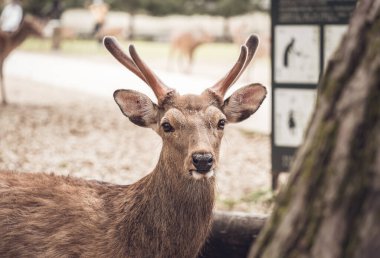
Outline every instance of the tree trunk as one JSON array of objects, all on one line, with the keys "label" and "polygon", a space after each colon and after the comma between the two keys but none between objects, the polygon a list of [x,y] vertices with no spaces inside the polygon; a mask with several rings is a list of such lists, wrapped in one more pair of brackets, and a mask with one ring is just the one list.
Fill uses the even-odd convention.
[{"label": "tree trunk", "polygon": [[247,256],[251,245],[255,240],[263,227],[267,217],[263,216],[256,216],[243,213],[221,212],[214,212],[211,232],[198,258],[238,258]]},{"label": "tree trunk", "polygon": [[134,40],[135,38],[135,12],[133,11],[134,12],[130,12],[128,27],[128,40]]},{"label": "tree trunk", "polygon": [[280,194],[276,208],[250,252],[249,258],[266,257],[270,258],[285,257],[348,258],[379,257],[380,253],[380,95],[380,1],[364,0],[359,3],[340,47],[329,64],[320,85],[317,106],[304,143],[298,152],[292,167],[288,186]]},{"label": "tree trunk", "polygon": [[230,30],[230,17],[224,17],[223,20],[223,32],[222,39],[223,41],[232,42],[232,40]]},{"label": "tree trunk", "polygon": [[3,60],[0,60],[0,82],[1,98],[1,104],[3,105],[7,104],[6,94],[4,82],[3,69],[4,59],[0,57]]},{"label": "tree trunk", "polygon": [[60,24],[58,25],[57,23],[56,28],[55,26],[53,30],[52,41],[52,50],[56,51],[59,50],[60,50],[61,46],[62,38],[62,29]]}]

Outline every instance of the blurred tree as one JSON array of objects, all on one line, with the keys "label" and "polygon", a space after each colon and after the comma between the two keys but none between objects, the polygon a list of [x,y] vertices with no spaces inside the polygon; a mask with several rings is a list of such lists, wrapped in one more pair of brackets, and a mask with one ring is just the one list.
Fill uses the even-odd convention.
[{"label": "blurred tree", "polygon": [[[51,8],[52,2],[52,0],[25,0],[21,2],[26,13],[30,13],[36,16],[43,17],[44,17],[49,14],[48,13]],[[61,0],[61,4],[66,8],[79,7],[83,7],[85,2],[84,0]]]},{"label": "blurred tree", "polygon": [[130,14],[129,23],[128,21],[129,26],[128,31],[129,35],[129,39],[133,39],[134,37],[134,22],[135,14],[142,11],[143,9],[143,1],[141,0],[130,0],[126,1],[122,0],[109,0],[108,2],[111,7],[111,9],[125,11],[129,13]]},{"label": "blurred tree", "polygon": [[179,14],[202,14],[219,15],[225,17],[229,17],[231,16],[249,12],[256,10],[265,11],[269,10],[269,0],[169,0],[165,1],[157,0],[140,0],[141,8],[147,12],[153,15],[164,15],[176,13]]},{"label": "blurred tree", "polygon": [[237,15],[242,13],[246,13],[253,10],[254,5],[252,4],[251,0],[240,0],[236,1],[232,0],[205,0],[204,9],[205,7],[204,12],[209,13],[226,17],[230,17],[234,15]]},{"label": "blurred tree", "polygon": [[[202,14],[217,15],[225,17],[224,34],[227,35],[228,29],[228,18],[232,16],[259,10],[260,11],[269,11],[269,0],[164,0],[166,1],[158,0],[105,0],[110,6],[114,10],[126,11],[130,14],[129,29],[130,38],[133,38],[134,24],[134,17],[136,13],[147,13],[151,15],[159,16],[173,14],[182,14],[186,15],[197,14]],[[40,17],[47,17],[52,3],[51,0],[23,0],[24,11]],[[61,2],[65,8],[86,7],[92,1],[88,0],[61,0]]]},{"label": "blurred tree", "polygon": [[228,18],[232,16],[249,12],[254,10],[255,6],[252,2],[251,0],[240,0],[236,1],[232,0],[205,0],[205,12],[217,15],[220,15],[224,17],[224,24],[223,29],[224,33],[224,38],[230,40],[229,33],[229,22]]},{"label": "blurred tree", "polygon": [[[269,0],[168,0],[164,1],[160,0],[105,0],[111,7],[113,9],[121,10],[133,13],[145,12],[156,16],[172,14],[204,14],[219,15],[224,17],[228,17],[257,10],[264,11],[269,11]],[[43,16],[45,11],[51,4],[52,0],[24,0],[23,4],[25,11],[39,16]],[[80,7],[88,6],[89,0],[61,0],[62,4],[67,8]]]},{"label": "blurred tree", "polygon": [[158,15],[158,16],[162,15],[173,14],[173,13],[184,14],[186,11],[186,0],[169,0],[165,1],[155,0],[140,0],[142,1],[142,5],[145,11],[152,15]]},{"label": "blurred tree", "polygon": [[173,14],[173,13],[189,15],[194,14],[205,14],[222,16],[225,18],[224,29],[224,35],[228,35],[229,28],[228,27],[229,23],[228,18],[232,16],[246,13],[254,11],[269,11],[269,0],[170,0],[166,1],[156,0],[140,0],[141,8],[152,15],[162,15]]},{"label": "blurred tree", "polygon": [[52,0],[50,6],[49,4],[48,8],[44,14],[45,15],[50,19],[60,19],[61,16],[64,9],[64,8],[63,4],[61,0]]}]

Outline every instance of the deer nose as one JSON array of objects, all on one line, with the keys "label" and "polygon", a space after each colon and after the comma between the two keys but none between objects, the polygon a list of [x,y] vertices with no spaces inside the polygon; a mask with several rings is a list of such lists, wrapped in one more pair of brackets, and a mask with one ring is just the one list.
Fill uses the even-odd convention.
[{"label": "deer nose", "polygon": [[195,167],[197,170],[197,172],[203,173],[207,173],[211,168],[213,164],[214,158],[213,160],[213,155],[210,153],[194,153],[192,156],[192,162]]}]

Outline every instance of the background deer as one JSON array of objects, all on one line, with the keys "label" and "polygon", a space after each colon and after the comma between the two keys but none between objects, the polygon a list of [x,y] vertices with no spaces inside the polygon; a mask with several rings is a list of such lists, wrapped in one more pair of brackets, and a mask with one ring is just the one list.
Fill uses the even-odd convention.
[{"label": "background deer", "polygon": [[7,100],[6,99],[6,95],[4,82],[3,67],[5,59],[7,58],[12,51],[24,42],[26,38],[32,35],[40,37],[44,36],[43,35],[43,29],[41,24],[33,16],[26,15],[18,30],[13,33],[0,32],[0,83],[2,99],[2,104],[6,104]]},{"label": "background deer", "polygon": [[265,88],[258,84],[252,84],[237,90],[224,101],[224,96],[229,87],[235,82],[251,60],[258,45],[258,38],[252,35],[242,47],[237,62],[222,80],[199,95],[180,95],[173,89],[166,86],[140,58],[132,44],[129,48],[130,57],[122,51],[113,37],[105,37],[104,44],[115,58],[149,85],[158,99],[158,104],[154,103],[144,94],[131,90],[116,90],[113,96],[123,114],[136,125],[153,129],[162,138],[163,143],[159,161],[152,172],[132,185],[117,185],[68,177],[57,176],[40,173],[34,174],[7,172],[0,173],[0,257],[189,257],[195,257],[200,250],[208,234],[214,202],[215,176],[219,158],[219,149],[225,125],[246,119],[258,109],[266,94]]},{"label": "background deer", "polygon": [[195,50],[201,45],[205,43],[212,42],[213,38],[209,33],[201,29],[193,30],[178,31],[174,33],[171,37],[170,41],[169,58],[168,62],[171,62],[171,59],[176,58],[173,56],[177,55],[177,59],[178,68],[182,71],[186,72],[190,72],[192,66],[194,54]]}]

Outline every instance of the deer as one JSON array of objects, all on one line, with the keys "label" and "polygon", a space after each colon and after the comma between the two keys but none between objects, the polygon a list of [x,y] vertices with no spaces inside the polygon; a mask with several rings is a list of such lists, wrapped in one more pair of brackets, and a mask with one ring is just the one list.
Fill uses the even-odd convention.
[{"label": "deer", "polygon": [[94,36],[97,41],[101,43],[102,43],[103,38],[106,36],[123,37],[124,37],[124,31],[125,31],[123,27],[113,27],[103,26]]},{"label": "deer", "polygon": [[192,67],[194,54],[196,49],[203,44],[213,41],[213,37],[207,32],[201,29],[196,31],[192,30],[182,31],[176,32],[171,36],[170,43],[169,51],[168,66],[170,61],[175,54],[177,54],[178,60],[178,67],[184,72],[189,73]]},{"label": "deer", "polygon": [[3,70],[4,62],[11,52],[24,42],[29,36],[43,37],[43,30],[42,26],[37,19],[30,15],[26,15],[23,20],[18,30],[12,33],[4,32],[0,32],[0,83],[2,100],[2,104],[5,105],[7,104],[6,91],[5,93],[4,77]]},{"label": "deer", "polygon": [[107,36],[103,40],[105,47],[120,63],[146,83],[152,90],[157,98],[157,104],[146,95],[130,89],[119,89],[114,92],[113,97],[122,114],[137,126],[153,129],[162,139],[162,147],[158,162],[151,172],[133,184],[127,185],[119,185],[98,181],[93,181],[67,176],[58,176],[53,174],[4,171],[0,172],[0,257],[121,257],[196,257],[207,238],[212,220],[212,212],[215,200],[215,179],[218,167],[220,146],[225,126],[229,123],[237,123],[250,117],[260,106],[266,95],[266,88],[260,84],[254,83],[238,89],[229,97],[224,99],[226,92],[239,77],[252,59],[258,45],[258,37],[253,35],[242,45],[240,55],[231,69],[222,79],[199,95],[191,94],[180,95],[175,89],[165,85],[140,57],[133,45],[129,45],[129,56],[121,47],[116,38]]}]

